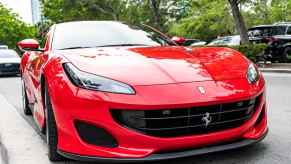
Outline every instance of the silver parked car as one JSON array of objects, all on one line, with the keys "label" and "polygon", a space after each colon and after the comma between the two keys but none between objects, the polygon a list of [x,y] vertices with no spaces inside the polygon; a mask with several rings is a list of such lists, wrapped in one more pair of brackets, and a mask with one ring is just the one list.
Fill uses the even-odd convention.
[{"label": "silver parked car", "polygon": [[232,35],[234,36],[230,36],[220,37],[210,42],[208,45],[213,46],[217,45],[218,46],[236,46],[241,44],[241,40],[239,35]]},{"label": "silver parked car", "polygon": [[0,45],[0,49],[8,49],[8,46],[6,45]]},{"label": "silver parked car", "polygon": [[0,49],[0,75],[15,75],[19,74],[20,57],[19,56],[16,52],[16,51],[8,49]]}]

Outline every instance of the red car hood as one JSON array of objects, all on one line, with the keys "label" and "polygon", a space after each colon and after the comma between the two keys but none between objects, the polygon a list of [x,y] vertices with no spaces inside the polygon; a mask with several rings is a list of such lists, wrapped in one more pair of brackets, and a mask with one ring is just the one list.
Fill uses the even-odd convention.
[{"label": "red car hood", "polygon": [[116,47],[112,48],[79,49],[71,50],[60,50],[55,53],[62,55],[66,58],[81,70],[124,82],[133,85],[148,85],[161,84],[180,83],[200,81],[223,80],[230,79],[245,78],[246,71],[249,63],[247,59],[235,51],[227,48],[199,48],[189,49],[181,47]]}]

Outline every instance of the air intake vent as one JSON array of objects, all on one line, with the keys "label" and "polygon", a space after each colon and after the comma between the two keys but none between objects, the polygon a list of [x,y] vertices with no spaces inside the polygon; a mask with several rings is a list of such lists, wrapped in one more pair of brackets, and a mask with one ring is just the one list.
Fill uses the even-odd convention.
[{"label": "air intake vent", "polygon": [[113,137],[112,135],[111,135],[103,129],[87,123],[80,121],[75,121],[75,126],[81,139],[85,142],[89,144],[98,146],[107,147],[113,148],[118,146],[117,142]]}]

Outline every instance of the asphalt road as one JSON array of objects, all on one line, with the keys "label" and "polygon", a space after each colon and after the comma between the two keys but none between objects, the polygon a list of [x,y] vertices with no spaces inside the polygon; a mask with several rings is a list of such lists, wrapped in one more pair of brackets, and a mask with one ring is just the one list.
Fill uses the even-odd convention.
[{"label": "asphalt road", "polygon": [[[267,95],[269,111],[268,109],[269,127],[270,131],[266,139],[262,142],[253,146],[236,150],[228,151],[205,155],[181,159],[174,160],[163,162],[158,162],[161,164],[196,164],[212,163],[219,164],[229,164],[227,163],[236,164],[272,164],[276,163],[285,164],[291,164],[291,92],[291,74],[277,74],[267,73],[265,77],[267,84]],[[32,118],[24,116],[21,107],[21,97],[20,78],[16,77],[2,77],[0,80],[0,94],[4,95],[8,101],[10,103],[17,109],[20,115],[24,117],[27,122],[32,126],[32,130],[37,130]],[[77,162],[68,161],[69,164],[77,164]],[[42,138],[44,136],[38,136]]]}]

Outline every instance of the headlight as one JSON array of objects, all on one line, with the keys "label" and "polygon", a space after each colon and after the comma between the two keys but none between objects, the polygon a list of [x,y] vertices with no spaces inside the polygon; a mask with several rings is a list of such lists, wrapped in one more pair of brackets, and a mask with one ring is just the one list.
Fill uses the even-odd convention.
[{"label": "headlight", "polygon": [[249,82],[250,83],[252,84],[258,81],[260,76],[260,74],[258,70],[255,66],[254,64],[250,64],[248,68],[247,74],[247,78]]},{"label": "headlight", "polygon": [[98,91],[115,93],[126,94],[135,94],[135,92],[133,88],[128,85],[124,83],[120,82],[110,79],[100,76],[99,76],[89,73],[84,72],[75,67],[73,64],[69,63],[64,63],[63,66],[66,73],[72,82],[74,84],[79,87],[91,90],[95,90]]}]

